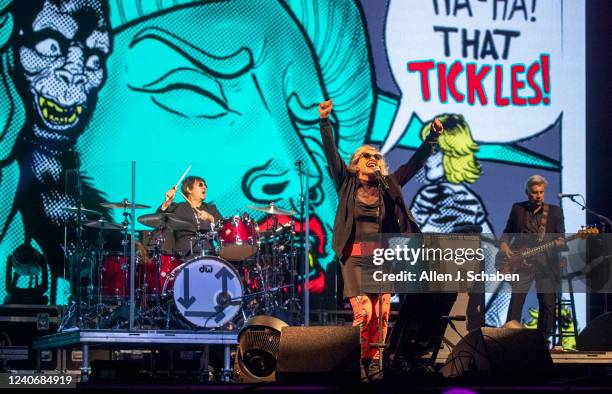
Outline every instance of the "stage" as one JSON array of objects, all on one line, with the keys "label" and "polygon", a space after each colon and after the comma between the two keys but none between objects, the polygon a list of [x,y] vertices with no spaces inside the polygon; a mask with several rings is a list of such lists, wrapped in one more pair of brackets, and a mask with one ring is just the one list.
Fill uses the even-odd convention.
[{"label": "stage", "polygon": [[[88,381],[88,375],[91,370],[89,359],[89,352],[91,348],[114,350],[171,348],[173,350],[187,349],[192,351],[198,349],[208,352],[208,345],[220,345],[223,350],[223,368],[220,376],[222,381],[229,381],[231,376],[230,357],[230,346],[237,344],[237,332],[207,330],[209,331],[161,331],[93,330],[81,330],[75,328],[56,334],[41,337],[33,341],[32,348],[37,351],[62,349],[66,350],[77,348],[82,351],[82,363],[80,368],[82,381]],[[209,369],[206,362],[202,369]]]},{"label": "stage", "polygon": [[[187,331],[165,330],[148,331],[108,330],[86,330],[72,329],[64,332],[41,337],[33,340],[32,347],[39,355],[41,351],[50,350],[54,351],[61,350],[68,351],[76,349],[82,350],[82,363],[79,370],[67,370],[58,365],[58,370],[41,372],[47,374],[71,375],[84,387],[112,388],[116,384],[121,387],[120,383],[126,382],[96,380],[89,385],[89,379],[91,372],[89,353],[91,349],[112,351],[116,354],[138,350],[150,351],[154,354],[161,349],[200,351],[207,355],[210,348],[214,347],[223,354],[223,366],[218,375],[218,381],[229,383],[233,381],[233,364],[230,357],[235,354],[238,333],[225,331]],[[549,352],[553,365],[549,378],[551,382],[557,382],[559,390],[566,387],[563,382],[598,380],[605,377],[601,371],[612,370],[612,351],[562,351],[553,349]],[[475,382],[475,376],[443,379],[432,374],[428,379],[423,374],[419,378],[424,388],[434,389],[431,384],[451,386],[455,383]],[[249,390],[250,385],[236,384],[228,386],[219,386],[210,381],[187,386],[183,385],[175,388],[189,390],[193,389],[233,391]],[[148,376],[148,381],[166,385],[168,373],[161,374],[162,377],[156,377],[154,356],[149,361],[149,367],[145,364],[141,364],[141,376]],[[435,365],[436,370],[442,368],[448,363],[449,352],[442,349],[438,354]],[[282,383],[262,382],[255,383],[262,390],[264,384],[272,390],[280,389]],[[200,363],[201,370],[190,371],[194,376],[208,371],[208,363]],[[135,388],[145,389],[146,385],[137,376],[133,376]],[[316,389],[338,390],[343,383],[336,386],[327,384]],[[35,374],[36,370],[30,371],[13,371],[17,374]],[[388,384],[397,383],[398,375],[389,378]],[[490,381],[491,377],[482,376],[483,383]],[[306,386],[300,383],[299,388],[309,391]],[[421,358],[426,359],[432,355],[427,353]],[[122,360],[117,360],[118,369],[122,364]],[[351,386],[359,382],[345,382]],[[112,356],[109,362],[106,367],[112,365]]]}]

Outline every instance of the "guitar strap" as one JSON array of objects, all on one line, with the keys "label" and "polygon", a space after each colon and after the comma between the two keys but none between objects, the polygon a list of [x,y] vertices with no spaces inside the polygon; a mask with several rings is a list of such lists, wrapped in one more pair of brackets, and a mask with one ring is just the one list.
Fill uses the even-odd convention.
[{"label": "guitar strap", "polygon": [[541,243],[544,239],[546,231],[547,218],[549,210],[549,206],[548,204],[544,204],[543,209],[542,216],[539,227],[538,232],[539,236],[538,237],[538,242]]}]

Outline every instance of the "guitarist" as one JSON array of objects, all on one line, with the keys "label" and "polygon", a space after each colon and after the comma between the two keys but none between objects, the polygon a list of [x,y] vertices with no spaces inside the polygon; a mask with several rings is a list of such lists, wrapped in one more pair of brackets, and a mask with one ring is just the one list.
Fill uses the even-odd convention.
[{"label": "guitarist", "polygon": [[506,321],[520,321],[525,298],[535,278],[539,310],[538,328],[547,339],[552,333],[555,308],[555,298],[560,280],[559,251],[566,250],[565,242],[563,237],[565,231],[563,210],[558,206],[545,204],[544,200],[547,181],[543,176],[533,175],[527,180],[525,191],[529,200],[513,204],[503,235],[500,239],[500,252],[504,258],[510,259],[522,249],[536,247],[540,244],[554,240],[555,249],[547,253],[534,256],[526,260],[526,265],[518,271],[521,280],[511,283],[512,293]]}]

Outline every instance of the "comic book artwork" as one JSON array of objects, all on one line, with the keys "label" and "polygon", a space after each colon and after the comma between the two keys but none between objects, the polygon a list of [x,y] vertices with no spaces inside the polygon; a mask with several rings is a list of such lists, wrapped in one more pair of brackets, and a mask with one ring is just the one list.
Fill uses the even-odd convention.
[{"label": "comic book artwork", "polygon": [[[6,202],[0,206],[0,266],[17,250],[44,257],[49,270],[49,302],[67,302],[71,243],[64,240],[64,223],[74,221],[74,214],[60,210],[76,204],[73,171],[78,167],[83,177],[83,204],[120,223],[120,213],[99,208],[101,201],[118,201],[131,194],[131,162],[135,160],[137,201],[157,208],[164,194],[190,163],[191,173],[205,176],[209,188],[207,200],[214,201],[224,217],[244,212],[249,204],[275,204],[299,211],[300,184],[295,162],[308,168],[312,239],[310,283],[315,305],[335,308],[336,268],[331,247],[331,230],[337,199],[321,150],[316,105],[326,99],[334,99],[336,140],[344,160],[364,142],[380,146],[393,169],[415,150],[434,116],[444,120],[447,132],[422,172],[403,191],[423,231],[449,232],[463,225],[479,225],[493,246],[513,202],[523,199],[524,179],[537,172],[549,179],[550,198],[573,182],[580,158],[562,155],[569,141],[577,148],[584,143],[584,111],[568,99],[568,89],[585,89],[569,72],[582,66],[573,54],[581,50],[580,38],[562,32],[585,28],[564,14],[584,8],[583,3],[546,0],[520,2],[361,0],[204,1],[144,2],[133,0],[38,0],[25,7],[23,2],[0,0],[0,40],[2,72],[0,123],[0,192]],[[503,322],[507,300],[498,296],[486,319],[495,326]],[[5,269],[0,270],[0,279],[7,279]],[[266,217],[250,212],[260,222]],[[8,295],[1,285],[0,299]]]}]

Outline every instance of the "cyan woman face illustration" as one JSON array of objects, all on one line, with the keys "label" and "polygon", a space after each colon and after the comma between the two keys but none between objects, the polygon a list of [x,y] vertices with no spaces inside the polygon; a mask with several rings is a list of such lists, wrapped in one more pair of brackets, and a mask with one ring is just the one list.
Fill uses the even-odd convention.
[{"label": "cyan woman face illustration", "polygon": [[[85,167],[100,189],[111,199],[129,195],[129,160],[137,161],[137,199],[150,204],[159,203],[168,187],[174,184],[188,165],[193,164],[190,174],[206,177],[209,187],[208,200],[214,200],[226,216],[243,211],[249,203],[263,204],[273,200],[287,206],[299,197],[299,180],[294,164],[298,159],[316,173],[310,185],[321,183],[320,169],[302,140],[310,137],[300,134],[295,122],[316,120],[315,104],[322,99],[323,94],[312,52],[296,24],[275,1],[267,5],[235,1],[180,8],[153,18],[142,19],[115,32],[113,53],[108,60],[108,82],[100,94],[95,114],[79,143]],[[290,109],[292,101],[302,107],[313,105],[312,119],[302,119]],[[110,162],[121,162],[125,165],[102,165]]]}]

